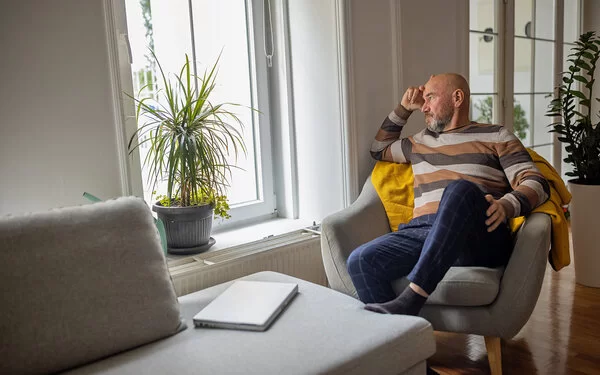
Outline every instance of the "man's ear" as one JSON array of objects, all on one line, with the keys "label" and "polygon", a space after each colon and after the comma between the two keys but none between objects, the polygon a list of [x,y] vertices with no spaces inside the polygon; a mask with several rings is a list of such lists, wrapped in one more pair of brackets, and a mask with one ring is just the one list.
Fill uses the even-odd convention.
[{"label": "man's ear", "polygon": [[465,97],[464,92],[460,89],[456,89],[452,94],[452,99],[454,107],[455,107],[457,108],[461,106],[464,101]]}]

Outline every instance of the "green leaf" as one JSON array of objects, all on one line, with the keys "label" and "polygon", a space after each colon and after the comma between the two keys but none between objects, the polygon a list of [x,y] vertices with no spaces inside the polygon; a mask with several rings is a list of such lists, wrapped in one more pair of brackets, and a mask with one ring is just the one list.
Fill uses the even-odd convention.
[{"label": "green leaf", "polygon": [[591,60],[595,59],[594,58],[594,57],[591,53],[587,52],[583,52],[582,55],[582,56],[587,58]]},{"label": "green leaf", "polygon": [[575,63],[578,66],[589,71],[591,70],[591,68],[589,64],[582,60],[576,60]]},{"label": "green leaf", "polygon": [[572,78],[575,80],[582,82],[587,84],[589,81],[584,77],[580,75],[574,75]]}]

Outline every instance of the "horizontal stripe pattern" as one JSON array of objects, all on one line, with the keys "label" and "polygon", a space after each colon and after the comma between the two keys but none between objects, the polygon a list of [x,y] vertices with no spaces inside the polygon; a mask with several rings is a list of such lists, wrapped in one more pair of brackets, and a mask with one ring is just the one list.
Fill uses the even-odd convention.
[{"label": "horizontal stripe pattern", "polygon": [[485,154],[481,153],[473,154],[463,154],[447,155],[439,153],[433,153],[425,154],[419,153],[419,148],[414,146],[412,150],[411,161],[413,165],[423,162],[433,165],[438,166],[465,165],[481,165],[490,167],[497,170],[501,165],[497,157],[491,154]]},{"label": "horizontal stripe pattern", "polygon": [[372,157],[377,160],[382,160],[393,161],[401,163],[407,162],[401,149],[401,142],[399,139],[402,129],[405,124],[410,113],[402,109],[399,109],[406,118],[403,118],[393,111],[385,118],[371,146],[370,152]]},{"label": "horizontal stripe pattern", "polygon": [[416,165],[423,174],[424,182],[431,178],[426,176],[437,173],[441,175],[448,172],[463,175],[467,175],[497,181],[504,180],[506,177],[502,171],[497,168],[486,166],[488,165],[478,165],[473,163],[457,164],[452,165],[448,170],[446,165],[442,166],[431,165],[430,163],[422,162],[424,164],[418,165],[421,163],[413,164],[413,168]]},{"label": "horizontal stripe pattern", "polygon": [[426,129],[410,137],[399,139],[391,145],[393,160],[397,162],[410,162],[415,176],[414,188],[415,198],[414,217],[436,213],[445,187],[450,183],[458,179],[465,179],[473,182],[486,194],[491,194],[496,199],[503,199],[505,207],[512,207],[511,217],[527,214],[550,196],[548,183],[536,167],[527,151],[517,137],[502,126],[473,123],[448,132],[434,133]]}]

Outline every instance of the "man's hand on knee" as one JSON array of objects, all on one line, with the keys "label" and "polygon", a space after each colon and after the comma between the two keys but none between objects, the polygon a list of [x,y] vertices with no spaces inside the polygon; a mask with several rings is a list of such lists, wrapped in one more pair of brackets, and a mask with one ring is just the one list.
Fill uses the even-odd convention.
[{"label": "man's hand on knee", "polygon": [[486,214],[488,218],[485,222],[488,227],[488,232],[492,232],[502,223],[503,223],[507,216],[506,211],[503,205],[497,200],[492,197],[494,196],[487,194],[489,195],[485,195],[485,199],[490,203],[490,207],[487,209]]}]

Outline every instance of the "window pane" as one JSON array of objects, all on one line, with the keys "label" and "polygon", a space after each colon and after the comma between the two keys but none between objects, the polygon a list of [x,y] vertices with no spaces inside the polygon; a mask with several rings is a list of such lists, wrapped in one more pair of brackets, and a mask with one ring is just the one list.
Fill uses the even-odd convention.
[{"label": "window pane", "polygon": [[518,138],[522,141],[525,146],[529,146],[531,143],[531,95],[527,94],[516,94],[514,98],[514,131]]},{"label": "window pane", "polygon": [[528,39],[520,38],[515,38],[515,49],[514,80],[514,93],[526,93],[532,91],[532,53],[533,41]]},{"label": "window pane", "polygon": [[192,9],[194,16],[194,34],[196,45],[196,57],[199,75],[212,66],[220,54],[217,86],[211,99],[212,103],[220,103],[227,102],[239,104],[242,106],[227,108],[236,114],[244,125],[243,130],[234,121],[230,123],[243,132],[247,153],[238,155],[237,163],[232,154],[229,162],[239,167],[233,168],[229,187],[227,192],[230,204],[235,204],[259,199],[257,187],[257,175],[255,154],[253,114],[248,107],[253,106],[252,93],[252,72],[249,63],[251,56],[247,30],[246,7],[244,0],[208,0],[192,2]]},{"label": "window pane", "polygon": [[554,40],[554,13],[555,9],[554,0],[535,0],[535,20],[534,24],[535,30],[535,37],[547,39]]},{"label": "window pane", "polygon": [[498,105],[498,95],[471,95],[471,110],[470,117],[472,121],[483,123],[496,123],[494,112]]},{"label": "window pane", "polygon": [[498,28],[496,23],[495,0],[470,0],[470,29],[485,32],[487,31],[497,33]]},{"label": "window pane", "polygon": [[[156,98],[156,92],[164,86],[158,76],[158,68],[149,50],[154,51],[165,73],[169,78],[174,73],[179,71],[184,61],[184,57],[186,53],[191,57],[191,36],[189,22],[181,22],[189,19],[189,11],[187,1],[183,0],[175,0],[171,2],[156,2],[133,0],[126,0],[126,9],[128,33],[132,57],[132,79],[134,94],[139,98],[152,97]],[[155,189],[148,179],[150,168],[142,164],[142,178],[145,202],[153,202],[152,191],[156,190],[157,194],[167,194],[167,185],[165,181],[160,181]],[[139,147],[140,161],[144,161],[148,152],[149,147],[146,142]],[[140,119],[138,126],[144,125],[144,119]]]},{"label": "window pane", "polygon": [[533,4],[533,0],[519,0],[515,2],[515,21],[514,30],[516,36],[532,37],[532,22]]},{"label": "window pane", "polygon": [[492,40],[484,39],[484,35],[476,33],[470,33],[470,75],[469,80],[471,92],[476,93],[492,93],[496,92],[495,86],[496,52],[497,38],[495,35]]},{"label": "window pane", "polygon": [[532,147],[533,150],[548,161],[548,162],[552,164],[553,162],[553,146],[551,145],[543,145],[545,146]]},{"label": "window pane", "polygon": [[579,24],[580,0],[568,0],[564,2],[564,42],[572,43],[578,39],[579,33]]},{"label": "window pane", "polygon": [[539,41],[535,41],[535,78],[534,76],[535,87],[534,91],[539,93],[542,92],[552,92],[554,85],[554,42]]},{"label": "window pane", "polygon": [[185,53],[192,59],[192,48],[190,27],[189,20],[189,8],[186,0],[176,0],[172,2],[158,1],[150,1],[152,16],[151,20],[152,24],[152,34],[154,41],[154,46],[156,55],[165,73],[169,73],[178,74],[185,60]]},{"label": "window pane", "polygon": [[536,94],[534,97],[534,102],[533,135],[534,133],[533,142],[534,145],[538,145],[552,143],[553,139],[552,133],[549,133],[550,128],[547,126],[552,122],[552,118],[545,115],[548,109],[548,106],[552,97],[548,97],[544,94]]}]

